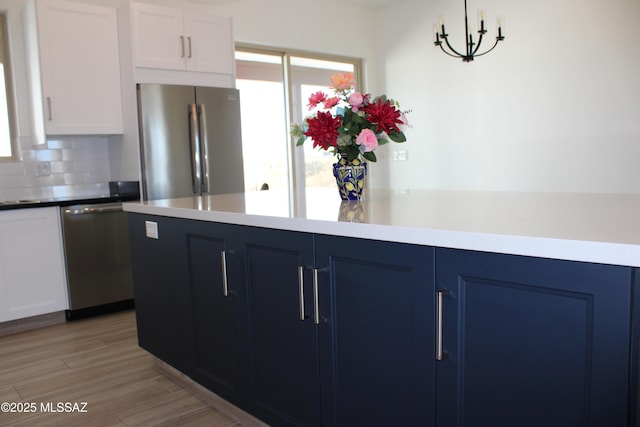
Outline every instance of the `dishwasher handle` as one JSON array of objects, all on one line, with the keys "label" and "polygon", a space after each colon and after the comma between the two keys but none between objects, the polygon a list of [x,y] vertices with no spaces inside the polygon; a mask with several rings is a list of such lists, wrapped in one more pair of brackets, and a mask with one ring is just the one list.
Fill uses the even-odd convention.
[{"label": "dishwasher handle", "polygon": [[121,205],[115,206],[97,206],[75,207],[64,208],[64,215],[70,215],[74,216],[81,215],[102,214],[107,213],[121,212],[123,210]]}]

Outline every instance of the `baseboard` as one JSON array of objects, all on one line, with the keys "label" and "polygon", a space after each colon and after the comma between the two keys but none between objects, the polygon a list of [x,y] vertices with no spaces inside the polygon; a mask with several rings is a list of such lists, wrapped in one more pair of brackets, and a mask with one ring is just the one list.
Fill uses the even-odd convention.
[{"label": "baseboard", "polygon": [[63,311],[55,312],[16,320],[0,323],[0,336],[3,336],[15,334],[53,325],[64,323],[66,322],[65,314],[64,310]]},{"label": "baseboard", "polygon": [[126,300],[109,303],[96,306],[73,310],[66,310],[66,320],[71,321],[99,315],[113,313],[118,311],[129,310],[135,307],[135,304],[133,299]]},{"label": "baseboard", "polygon": [[217,395],[194,381],[186,375],[159,359],[154,357],[154,366],[157,370],[166,375],[178,383],[187,390],[200,398],[216,409],[235,419],[238,423],[248,427],[269,427],[269,425],[263,422]]}]

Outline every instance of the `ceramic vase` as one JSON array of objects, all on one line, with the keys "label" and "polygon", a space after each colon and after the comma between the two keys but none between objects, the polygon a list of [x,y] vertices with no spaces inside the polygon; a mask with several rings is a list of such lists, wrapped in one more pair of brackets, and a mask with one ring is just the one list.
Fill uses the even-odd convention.
[{"label": "ceramic vase", "polygon": [[338,162],[333,164],[333,173],[336,180],[337,186],[342,200],[360,200],[365,186],[365,181],[367,170],[367,163],[357,159],[350,161],[345,156],[341,156]]}]

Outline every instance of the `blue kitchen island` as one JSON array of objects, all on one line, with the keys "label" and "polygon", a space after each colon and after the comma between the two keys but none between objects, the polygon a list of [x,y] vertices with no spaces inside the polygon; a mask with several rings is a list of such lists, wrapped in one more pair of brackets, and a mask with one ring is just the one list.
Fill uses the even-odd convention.
[{"label": "blue kitchen island", "polygon": [[369,190],[362,202],[341,202],[334,189],[307,189],[298,194],[270,191],[128,203],[139,341],[142,347],[206,388],[271,425],[342,426],[624,426],[637,425],[638,371],[638,294],[640,259],[640,195]]}]

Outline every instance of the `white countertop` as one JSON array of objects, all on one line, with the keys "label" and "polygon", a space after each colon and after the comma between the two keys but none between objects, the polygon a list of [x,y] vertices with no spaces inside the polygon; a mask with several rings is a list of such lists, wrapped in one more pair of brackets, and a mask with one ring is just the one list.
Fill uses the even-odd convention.
[{"label": "white countertop", "polygon": [[435,191],[414,190],[402,192],[390,190],[369,190],[362,202],[341,202],[337,189],[311,188],[296,198],[283,191],[268,191],[126,203],[124,209],[131,212],[244,225],[443,247],[640,267],[640,195],[628,194],[536,193]]}]

